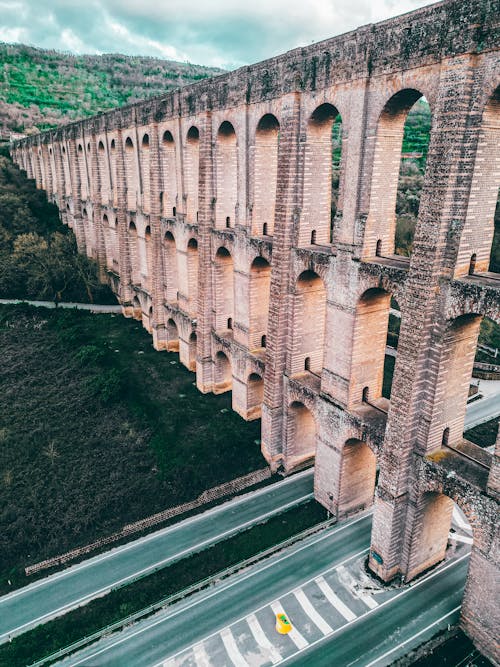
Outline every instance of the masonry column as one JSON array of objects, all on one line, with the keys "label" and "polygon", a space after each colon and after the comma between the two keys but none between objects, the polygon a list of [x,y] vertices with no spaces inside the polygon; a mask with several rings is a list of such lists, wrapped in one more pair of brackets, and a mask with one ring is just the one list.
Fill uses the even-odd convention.
[{"label": "masonry column", "polygon": [[118,255],[120,284],[119,295],[124,315],[128,317],[134,317],[133,298],[133,292],[131,278],[131,269],[129,252],[128,235],[127,196],[127,189],[123,135],[121,129],[117,129],[117,133],[115,145],[116,159],[116,193],[117,197],[116,220],[118,239]]},{"label": "masonry column", "polygon": [[[444,302],[458,248],[459,232],[464,223],[471,183],[480,122],[480,110],[474,107],[474,101],[480,98],[478,91],[483,85],[481,72],[473,68],[472,56],[443,62],[440,85],[433,112],[433,128],[430,141],[427,167],[412,258],[402,308],[403,313],[389,414],[380,466],[380,475],[375,504],[369,567],[386,581],[398,575],[415,576],[421,569],[415,559],[418,531],[422,530],[422,518],[419,512],[424,505],[419,497],[418,484],[419,457],[429,453],[429,429],[432,422],[436,389],[439,377],[442,345],[446,324],[443,320]],[[422,568],[430,565],[425,550],[421,550]]]},{"label": "masonry column", "polygon": [[64,182],[64,171],[63,166],[60,140],[56,140],[52,145],[56,174],[56,203],[59,208],[61,219],[63,216],[63,205],[65,189]]},{"label": "masonry column", "polygon": [[41,145],[42,154],[42,158],[44,163],[46,186],[47,199],[50,201],[53,195],[54,189],[53,178],[47,144],[44,139]]},{"label": "masonry column", "polygon": [[212,335],[213,315],[212,271],[211,250],[211,230],[214,225],[214,162],[212,130],[212,116],[210,111],[206,111],[204,115],[199,119],[200,132],[199,157],[199,183],[198,236],[199,240],[198,249],[198,294],[197,341],[196,380],[198,389],[204,393],[212,391],[213,387]]},{"label": "masonry column", "polygon": [[102,204],[101,181],[98,162],[97,143],[95,132],[95,127],[89,140],[90,145],[90,163],[91,179],[94,186],[92,190],[92,200],[93,204],[92,209],[93,222],[96,236],[96,245],[97,259],[99,270],[99,277],[102,283],[107,282],[106,265],[106,254],[104,234],[102,218]]},{"label": "masonry column", "polygon": [[152,330],[154,347],[158,350],[167,350],[167,345],[165,326],[165,317],[163,285],[163,262],[161,224],[161,205],[160,201],[161,181],[160,146],[160,141],[157,122],[153,122],[150,126],[150,199],[150,220],[152,253],[152,263],[151,270],[152,274],[150,278],[153,313]]},{"label": "masonry column", "polygon": [[277,469],[282,459],[283,425],[283,376],[285,372],[290,319],[288,295],[289,291],[291,252],[299,214],[298,205],[299,157],[300,105],[300,93],[293,93],[283,98],[278,154],[277,182],[269,312],[264,383],[264,400],[262,408],[262,453],[272,468]]},{"label": "masonry column", "polygon": [[85,233],[83,228],[81,180],[80,171],[78,162],[79,158],[76,145],[76,137],[74,133],[68,141],[68,155],[73,187],[72,191],[73,199],[73,230],[75,234],[79,252],[86,251],[86,246]]}]

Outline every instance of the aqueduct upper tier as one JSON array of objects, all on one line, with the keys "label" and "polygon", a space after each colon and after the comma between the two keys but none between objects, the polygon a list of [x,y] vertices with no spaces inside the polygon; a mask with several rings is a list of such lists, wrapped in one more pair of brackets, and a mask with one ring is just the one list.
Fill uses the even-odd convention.
[{"label": "aqueduct upper tier", "polygon": [[[451,498],[463,507],[474,528],[474,543],[462,615],[464,626],[484,652],[500,661],[495,635],[500,624],[493,581],[498,580],[499,443],[493,457],[463,440],[465,409],[480,322],[485,315],[499,323],[500,281],[489,269],[494,214],[500,180],[498,4],[495,0],[447,1],[336,37],[171,93],[13,143],[12,157],[59,207],[63,221],[74,230],[80,249],[98,260],[128,315],[136,316],[152,334],[155,348],[179,351],[181,361],[194,372],[201,392],[232,392],[233,408],[245,419],[262,418],[262,452],[272,467],[291,470],[316,457],[315,490],[317,499],[340,517],[373,503],[376,465],[381,469],[376,492],[370,566],[381,578],[413,577],[443,558],[449,526]],[[410,108],[422,97],[429,102],[432,120],[424,180],[411,259],[395,254],[395,210],[404,126]],[[382,389],[389,320],[399,308],[400,327],[391,394]]]}]

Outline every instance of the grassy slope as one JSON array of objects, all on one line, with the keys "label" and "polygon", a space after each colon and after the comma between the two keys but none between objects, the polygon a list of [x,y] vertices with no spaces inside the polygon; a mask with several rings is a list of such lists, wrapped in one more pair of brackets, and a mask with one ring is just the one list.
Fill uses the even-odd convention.
[{"label": "grassy slope", "polygon": [[47,311],[20,306],[0,308],[0,346],[4,354],[0,374],[0,587],[26,565],[107,534],[130,522],[197,496],[202,490],[263,466],[259,445],[260,422],[246,423],[230,409],[231,394],[202,396],[194,386],[194,375],[179,365],[177,355],[153,351],[150,337],[137,322],[125,318],[70,311]]},{"label": "grassy slope", "polygon": [[116,54],[107,54],[100,56],[80,56],[16,44],[0,44],[0,102],[4,102],[0,117],[0,125],[19,132],[35,125],[39,130],[142,99],[163,93],[183,85],[221,73],[219,69],[146,57],[133,57]]}]

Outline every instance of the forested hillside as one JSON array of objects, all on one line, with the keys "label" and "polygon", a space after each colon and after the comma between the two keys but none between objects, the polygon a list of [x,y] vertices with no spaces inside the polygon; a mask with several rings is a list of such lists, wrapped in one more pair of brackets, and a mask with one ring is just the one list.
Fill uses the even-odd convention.
[{"label": "forested hillside", "polygon": [[44,129],[129,103],[164,93],[174,88],[222,73],[218,69],[148,57],[132,57],[118,54],[92,55],[76,55],[22,45],[0,43],[0,131],[31,132]]}]

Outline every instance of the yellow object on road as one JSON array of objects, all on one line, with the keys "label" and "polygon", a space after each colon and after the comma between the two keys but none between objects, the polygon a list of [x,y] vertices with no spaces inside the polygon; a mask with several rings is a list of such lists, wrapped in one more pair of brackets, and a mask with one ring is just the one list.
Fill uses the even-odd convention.
[{"label": "yellow object on road", "polygon": [[292,630],[292,626],[286,615],[283,613],[276,613],[276,629],[278,633],[283,634],[287,634]]}]

